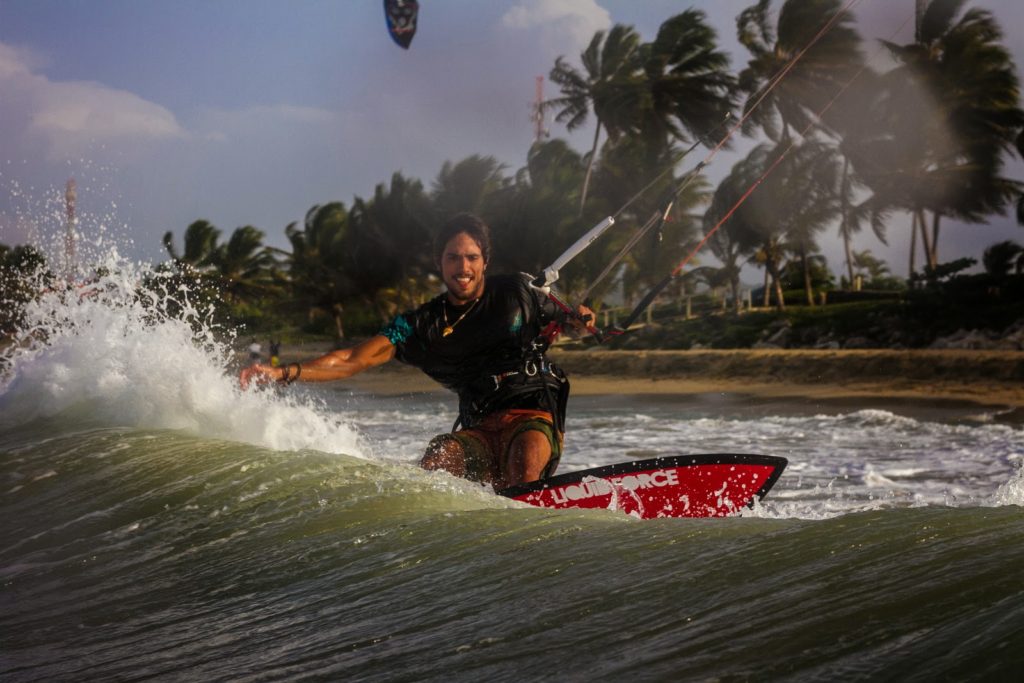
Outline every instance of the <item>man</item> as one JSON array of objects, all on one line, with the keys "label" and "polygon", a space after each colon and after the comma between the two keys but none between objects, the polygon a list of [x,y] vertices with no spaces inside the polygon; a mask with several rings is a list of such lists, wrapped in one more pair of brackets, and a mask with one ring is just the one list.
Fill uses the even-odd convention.
[{"label": "man", "polygon": [[445,225],[435,242],[434,255],[447,291],[415,310],[398,315],[374,337],[352,348],[334,351],[312,361],[275,368],[258,364],[243,370],[240,377],[243,388],[251,381],[327,381],[345,378],[395,359],[419,368],[459,396],[458,430],[434,437],[420,463],[427,470],[443,469],[454,475],[493,485],[496,490],[553,475],[562,451],[565,406],[570,386],[565,374],[546,360],[547,341],[541,334],[552,325],[567,325],[579,332],[592,312],[581,305],[577,316],[563,311],[550,297],[532,287],[526,274],[485,276],[490,257],[490,236],[486,224],[472,214],[459,214]]},{"label": "man", "polygon": [[262,358],[262,347],[253,337],[249,346],[249,357],[250,363],[259,363]]}]

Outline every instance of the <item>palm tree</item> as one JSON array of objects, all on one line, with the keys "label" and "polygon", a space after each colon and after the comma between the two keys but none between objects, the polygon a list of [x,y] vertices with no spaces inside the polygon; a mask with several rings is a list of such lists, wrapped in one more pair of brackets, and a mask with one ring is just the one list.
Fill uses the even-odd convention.
[{"label": "palm tree", "polygon": [[580,214],[585,206],[602,127],[613,137],[630,128],[644,96],[641,75],[641,45],[639,36],[631,26],[615,25],[608,32],[598,31],[580,57],[584,72],[578,70],[567,62],[563,56],[558,57],[549,77],[561,89],[561,96],[543,103],[544,109],[558,109],[555,120],[566,125],[568,130],[572,131],[584,124],[592,110],[597,121],[586,172],[580,194]]},{"label": "palm tree", "polygon": [[1004,277],[1012,271],[1018,274],[1024,270],[1024,246],[1012,241],[1007,240],[990,246],[984,251],[982,262],[986,272],[991,275],[999,277]]},{"label": "palm tree", "polygon": [[[785,241],[785,229],[776,216],[778,207],[767,201],[762,210],[752,200],[737,204],[744,193],[762,177],[770,161],[769,156],[770,146],[765,144],[754,149],[743,159],[734,164],[727,177],[723,179],[716,190],[705,218],[705,232],[719,226],[718,231],[728,231],[728,241],[744,254],[752,254],[749,261],[765,269],[764,297],[763,306],[769,306],[771,292],[775,293],[777,309],[784,310],[785,304],[781,282],[781,271],[784,260],[789,251]],[[725,223],[721,222],[733,207],[738,207]]]},{"label": "palm tree", "polygon": [[[737,18],[738,39],[753,56],[739,76],[739,89],[747,94],[743,112],[751,114],[744,124],[744,133],[749,134],[760,127],[773,142],[790,138],[792,130],[803,130],[816,121],[816,112],[820,111],[850,82],[863,66],[859,35],[852,26],[853,18],[849,12],[836,16],[842,9],[842,0],[787,0],[782,6],[775,27],[771,22],[772,0],[762,0],[745,10]],[[806,49],[787,74],[768,90],[774,80],[793,59]],[[833,19],[829,30],[819,35],[820,31]],[[764,100],[754,108],[767,89]]]},{"label": "palm tree", "polygon": [[430,224],[433,220],[433,209],[420,181],[407,179],[400,173],[394,173],[389,186],[377,184],[372,200],[355,199],[349,218],[351,226],[346,243],[350,249],[348,272],[359,281],[361,289],[375,292],[373,298],[381,318],[391,317],[398,309],[404,310],[422,303],[434,287],[430,278],[433,268]]},{"label": "palm tree", "polygon": [[[782,273],[782,261],[788,251],[796,253],[802,266],[804,287],[808,306],[814,304],[812,269],[817,250],[817,235],[839,214],[839,203],[835,194],[839,164],[835,149],[828,144],[811,140],[794,147],[784,142],[774,146],[766,143],[755,148],[747,157],[736,164],[724,183],[723,199],[739,196],[753,186],[757,189],[738,208],[723,228],[733,233],[732,238],[746,245],[759,244],[754,261],[766,269],[766,278],[770,276],[780,307],[784,306],[779,279]],[[714,210],[721,212],[721,204]]]},{"label": "palm tree", "polygon": [[859,207],[868,214],[873,228],[884,243],[886,221],[893,210],[906,210],[911,214],[912,222],[909,274],[915,273],[916,242],[919,222],[923,222],[924,207],[930,205],[943,194],[939,159],[935,155],[945,149],[937,142],[950,136],[945,127],[933,114],[934,108],[919,81],[911,78],[907,69],[896,69],[878,77],[876,89],[863,91],[864,96],[854,108],[856,114],[845,118],[858,122],[843,127],[844,137],[841,148],[857,179],[870,189],[871,194]]},{"label": "palm tree", "polygon": [[163,236],[163,243],[180,275],[193,284],[205,283],[218,289],[228,303],[235,303],[256,298],[275,289],[274,274],[277,265],[273,250],[263,245],[264,233],[256,228],[247,225],[236,229],[227,243],[219,244],[220,230],[205,220],[197,220],[187,227],[184,238],[184,253],[179,254],[175,246],[173,233],[169,231]]},{"label": "palm tree", "polygon": [[[801,265],[807,305],[814,305],[813,262],[818,250],[817,237],[840,213],[840,193],[838,187],[841,182],[840,163],[836,149],[829,144],[809,140],[790,150],[776,172],[765,181],[762,198],[770,198],[779,212],[778,220],[784,227],[787,240],[798,254]],[[778,150],[773,150],[772,154],[779,154]]]},{"label": "palm tree", "polygon": [[775,295],[777,310],[781,311],[785,310],[785,302],[782,284],[783,280],[783,265],[790,250],[781,235],[770,233],[765,235],[761,244],[751,258],[751,262],[765,269],[765,274],[762,306],[766,307],[770,305],[771,294]]},{"label": "palm tree", "polygon": [[435,212],[442,223],[457,213],[468,212],[486,215],[486,201],[506,184],[503,172],[505,167],[492,156],[472,155],[456,163],[445,161],[433,184],[431,198]]},{"label": "palm tree", "polygon": [[[854,277],[860,277],[865,287],[873,289],[890,289],[902,282],[893,277],[887,263],[871,254],[870,250],[864,250],[852,253],[853,267],[855,271]],[[855,280],[851,280],[852,287]]]},{"label": "palm tree", "polygon": [[701,10],[689,9],[665,21],[660,27],[655,40],[642,46],[642,62],[648,96],[645,107],[641,110],[638,133],[663,138],[667,135],[685,142],[705,136],[721,126],[736,106],[736,77],[729,71],[729,55],[717,49],[717,33],[706,23],[706,15]]},{"label": "palm tree", "polygon": [[[853,246],[853,237],[860,232],[869,215],[869,211],[864,203],[856,203],[857,188],[861,183],[859,177],[854,173],[850,157],[843,153],[841,174],[835,189],[839,204],[839,215],[838,234],[842,240],[847,274],[852,285],[854,278],[855,261]],[[875,235],[883,244],[887,244],[884,227],[879,223],[872,223]],[[844,152],[841,144],[840,153]]]},{"label": "palm tree", "polygon": [[[882,197],[890,205],[910,210],[920,234],[929,269],[938,267],[937,244],[942,216],[954,217],[967,222],[980,222],[993,213],[1003,214],[1017,202],[1019,212],[1024,183],[1001,176],[1005,154],[1023,155],[1021,134],[1024,129],[1024,112],[1021,108],[1019,79],[1010,53],[1001,45],[1002,31],[988,10],[974,9],[963,11],[967,0],[922,0],[918,6],[915,42],[905,45],[885,43],[900,66],[889,73],[885,114],[895,133],[904,135],[911,143],[893,163],[888,182],[878,183],[889,190]],[[917,105],[909,117],[904,107]],[[907,102],[908,93],[916,95],[915,102]],[[931,213],[930,233],[927,212]]]},{"label": "palm tree", "polygon": [[[740,312],[741,303],[739,293],[742,263],[753,258],[762,242],[749,225],[726,225],[716,230],[716,226],[725,218],[729,210],[738,202],[749,185],[757,180],[748,173],[748,167],[738,164],[728,176],[721,181],[715,190],[703,218],[703,228],[705,235],[710,234],[707,244],[709,250],[722,264],[720,271],[715,274],[715,282],[725,281],[732,293],[735,311]],[[768,292],[767,281],[764,292]],[[705,278],[710,284],[712,278]]]},{"label": "palm tree", "polygon": [[207,220],[197,220],[188,226],[184,235],[184,252],[179,254],[174,245],[174,235],[170,230],[163,235],[163,245],[178,268],[184,270],[200,271],[212,266],[217,249],[220,231]]},{"label": "palm tree", "polygon": [[[747,95],[744,111],[749,114],[743,129],[748,135],[759,126],[770,139],[781,143],[790,141],[794,131],[820,130],[835,135],[834,130],[818,119],[818,114],[846,92],[845,104],[854,106],[860,101],[846,90],[866,70],[860,48],[861,38],[852,26],[853,16],[843,12],[841,0],[788,0],[783,4],[776,26],[771,23],[771,0],[761,0],[740,14],[737,21],[740,42],[750,51],[752,58],[740,75],[739,86]],[[841,175],[831,181],[832,196],[820,195],[830,209],[824,213],[840,217],[839,231],[844,243],[848,271],[852,282],[851,236],[860,230],[865,209],[854,205],[859,179],[852,173],[849,161],[844,159]],[[789,236],[800,253],[804,266],[804,285],[809,301],[812,297],[808,257],[814,242],[806,232],[798,230]],[[855,129],[861,119],[856,117],[839,118],[837,127],[843,134]],[[831,151],[818,145],[812,155],[824,155],[819,162],[831,169]],[[811,233],[820,230],[820,222],[815,219],[806,224]],[[884,242],[884,234],[876,221],[876,233]],[[788,72],[773,86],[776,78],[788,68]],[[802,154],[807,162],[807,149]]]},{"label": "palm tree", "polygon": [[52,272],[48,270],[45,255],[30,245],[18,245],[12,248],[0,242],[0,300],[4,305],[0,307],[0,335],[14,334],[21,325],[24,305],[38,295],[40,291],[53,286],[56,281]]},{"label": "palm tree", "polygon": [[[710,251],[721,263],[720,267],[706,271],[705,279],[710,286],[727,286],[732,296],[733,308],[734,312],[738,314],[742,312],[742,302],[740,294],[742,263],[753,255],[747,252],[743,243],[733,238],[732,234],[727,231],[719,230],[712,235],[707,244]],[[705,218],[705,226],[707,226],[707,218]]]},{"label": "palm tree", "polygon": [[356,285],[346,271],[347,239],[349,228],[348,212],[340,201],[314,206],[307,213],[301,230],[294,222],[284,229],[292,247],[292,252],[289,261],[289,272],[296,302],[307,309],[311,318],[320,315],[329,315],[334,323],[336,338],[340,340],[345,338],[343,319],[345,302],[356,292]]},{"label": "palm tree", "polygon": [[277,265],[273,250],[263,244],[264,232],[252,226],[246,226],[235,229],[227,243],[217,246],[209,258],[212,266],[220,277],[220,286],[228,302],[233,303],[256,299],[277,289],[280,279],[276,277]]},{"label": "palm tree", "polygon": [[[685,183],[664,173],[664,169],[671,169],[679,155],[669,139],[647,136],[624,136],[604,146],[596,186],[602,189],[599,194],[610,199],[613,205],[621,205],[630,198],[636,198],[629,211],[620,216],[617,234],[636,236],[636,240],[624,260],[623,284],[627,296],[654,288],[693,249],[699,236],[702,211],[696,211],[710,200],[709,184],[701,175]],[[663,222],[659,220],[667,204],[674,198],[670,220]],[[639,235],[638,230],[654,220],[647,234]]]},{"label": "palm tree", "polygon": [[[554,139],[535,143],[530,149],[525,167],[518,171],[510,185],[492,194],[488,199],[487,220],[493,232],[495,268],[539,274],[546,267],[588,227],[578,214],[575,204],[575,193],[585,173],[585,167],[579,154],[563,140]],[[584,258],[590,255],[588,249],[562,273],[560,287],[571,289]]]},{"label": "palm tree", "polygon": [[883,83],[874,71],[864,68],[837,99],[822,118],[822,129],[838,142],[838,152],[841,156],[842,170],[835,190],[840,207],[837,230],[842,241],[848,281],[852,284],[854,280],[855,258],[853,239],[868,223],[880,242],[887,245],[886,212],[872,214],[870,198],[864,199],[865,190],[870,190],[871,175],[860,173],[862,163],[874,161],[862,153],[877,135],[880,125],[874,118]]},{"label": "palm tree", "polygon": [[[174,244],[174,235],[170,230],[163,235],[163,244],[171,259],[169,263],[163,264],[158,268],[159,276],[151,282],[158,291],[168,288],[173,290],[183,286],[192,295],[216,302],[221,301],[217,291],[219,282],[211,275],[219,244],[220,230],[205,220],[196,220],[187,227],[184,236],[184,251],[180,254]],[[167,297],[168,303],[175,310],[178,305],[175,297]]]},{"label": "palm tree", "polygon": [[[644,97],[638,99],[630,134],[608,141],[602,153],[599,178],[602,196],[613,206],[620,206],[634,196],[639,196],[629,212],[619,217],[620,223],[645,224],[655,212],[660,214],[668,200],[666,194],[678,190],[679,182],[665,171],[678,165],[681,156],[673,143],[704,139],[714,136],[736,106],[735,77],[729,72],[729,55],[718,50],[716,32],[707,24],[704,12],[691,9],[676,15],[663,22],[654,41],[641,46]],[[639,241],[626,261],[626,285],[651,288],[676,266],[685,253],[693,248],[700,226],[700,217],[694,210],[709,199],[708,185],[702,177],[687,184],[675,201],[672,221],[661,226],[657,234]]]}]

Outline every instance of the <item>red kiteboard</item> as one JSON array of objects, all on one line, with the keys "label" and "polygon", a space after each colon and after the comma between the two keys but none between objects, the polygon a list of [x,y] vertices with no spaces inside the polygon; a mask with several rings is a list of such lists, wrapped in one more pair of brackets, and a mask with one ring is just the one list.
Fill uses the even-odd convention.
[{"label": "red kiteboard", "polygon": [[786,458],[763,455],[725,454],[700,454],[663,457],[617,464],[568,473],[502,490],[498,494],[539,507],[605,509],[621,511],[641,519],[672,517],[725,517],[753,505],[754,500],[763,498],[779,478],[787,463]]}]

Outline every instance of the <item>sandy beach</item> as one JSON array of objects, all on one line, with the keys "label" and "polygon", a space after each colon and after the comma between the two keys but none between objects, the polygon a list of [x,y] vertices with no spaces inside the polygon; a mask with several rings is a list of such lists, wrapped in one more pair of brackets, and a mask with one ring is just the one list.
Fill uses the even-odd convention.
[{"label": "sandy beach", "polygon": [[[688,395],[722,393],[767,397],[796,397],[828,399],[853,398],[887,398],[961,401],[1010,407],[1024,412],[1024,352],[959,350],[719,350],[678,351],[567,351],[554,349],[550,357],[571,375],[574,395],[621,394],[671,394]],[[416,369],[392,363],[346,381],[359,389],[386,395],[444,390]],[[309,345],[284,351],[284,361],[311,359],[327,350],[322,346]]]}]

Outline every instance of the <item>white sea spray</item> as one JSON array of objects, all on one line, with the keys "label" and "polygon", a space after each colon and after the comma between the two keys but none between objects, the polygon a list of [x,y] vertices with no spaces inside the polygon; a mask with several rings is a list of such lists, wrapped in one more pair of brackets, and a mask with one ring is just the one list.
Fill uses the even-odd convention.
[{"label": "white sea spray", "polygon": [[281,396],[270,390],[241,391],[233,362],[233,330],[220,328],[214,321],[212,306],[202,301],[172,272],[122,258],[114,247],[101,253],[91,274],[68,282],[38,273],[30,280],[37,293],[26,305],[14,343],[0,355],[0,426],[8,427],[57,416],[105,425],[179,430],[206,437],[238,441],[283,450],[308,449],[360,455],[364,449],[357,430],[333,416],[315,400]]}]

